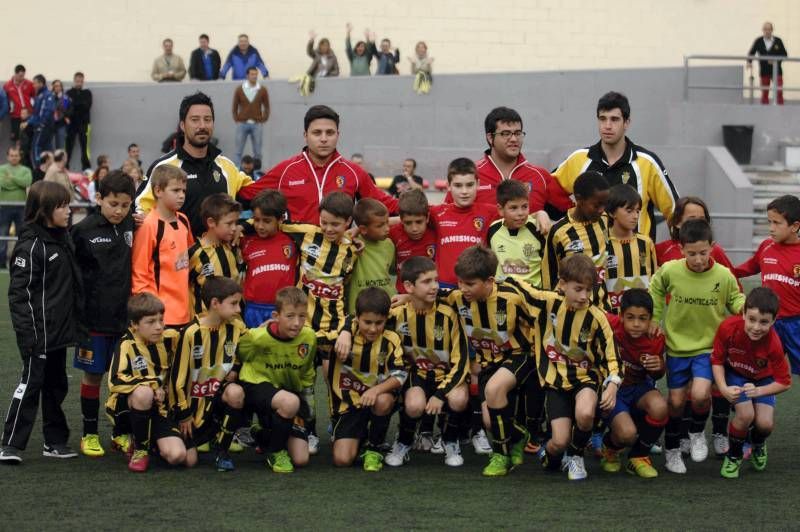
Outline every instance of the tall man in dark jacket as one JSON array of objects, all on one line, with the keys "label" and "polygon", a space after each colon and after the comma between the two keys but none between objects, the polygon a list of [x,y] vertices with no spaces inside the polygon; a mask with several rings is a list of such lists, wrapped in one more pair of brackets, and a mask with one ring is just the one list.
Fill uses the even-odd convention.
[{"label": "tall man in dark jacket", "polygon": [[66,116],[67,125],[66,148],[69,166],[72,160],[72,153],[75,141],[77,135],[81,148],[81,169],[85,170],[91,167],[90,142],[91,127],[90,114],[92,103],[92,94],[90,90],[83,88],[84,76],[83,72],[76,72],[73,79],[73,85],[66,93],[70,103]]},{"label": "tall man in dark jacket", "polygon": [[190,59],[189,73],[190,79],[204,81],[215,80],[219,79],[219,73],[221,65],[221,61],[219,53],[214,49],[210,48],[209,44],[210,40],[207,34],[201,34],[199,37],[199,47],[192,52]]},{"label": "tall man in dark jacket", "polygon": [[[762,28],[763,36],[755,39],[747,55],[772,56],[787,56],[788,54],[784,45],[781,39],[773,35],[773,24],[770,22],[765,22]],[[759,68],[760,84],[762,87],[762,93],[761,104],[769,104],[769,89],[773,76],[773,62],[769,61],[759,61]],[[782,70],[782,65],[780,61],[777,62],[777,87],[783,87]],[[782,90],[778,90],[777,97],[777,103],[782,106],[784,102]],[[752,61],[748,60],[747,65],[749,71],[752,67]]]}]

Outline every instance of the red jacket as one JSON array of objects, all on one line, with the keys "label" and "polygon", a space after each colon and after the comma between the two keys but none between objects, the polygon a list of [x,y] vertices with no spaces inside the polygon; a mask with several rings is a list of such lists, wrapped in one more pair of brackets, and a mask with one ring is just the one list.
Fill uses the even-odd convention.
[{"label": "red jacket", "polygon": [[[574,205],[569,196],[547,170],[529,163],[524,156],[520,153],[516,165],[510,173],[509,178],[519,181],[527,186],[529,191],[529,209],[531,213],[542,210],[545,204],[549,204],[561,211],[565,212]],[[478,172],[478,190],[475,203],[497,204],[496,195],[496,188],[505,179],[487,149],[483,158],[475,162]],[[449,191],[445,198],[444,203],[453,202]]]},{"label": "red jacket", "polygon": [[398,200],[379,189],[364,170],[360,166],[345,159],[337,152],[333,153],[331,160],[326,167],[315,167],[304,149],[301,153],[280,163],[266,173],[256,182],[239,190],[238,198],[250,201],[263,189],[278,189],[286,197],[290,222],[319,224],[319,205],[323,197],[329,193],[336,191],[344,192],[356,200],[367,197],[376,199],[385,205],[391,213],[398,213]]},{"label": "red jacket", "polygon": [[14,83],[13,79],[10,79],[3,87],[8,96],[10,109],[10,116],[13,118],[20,118],[22,108],[27,108],[32,114],[33,106],[33,101],[35,97],[35,90],[31,81],[25,78],[19,86]]}]

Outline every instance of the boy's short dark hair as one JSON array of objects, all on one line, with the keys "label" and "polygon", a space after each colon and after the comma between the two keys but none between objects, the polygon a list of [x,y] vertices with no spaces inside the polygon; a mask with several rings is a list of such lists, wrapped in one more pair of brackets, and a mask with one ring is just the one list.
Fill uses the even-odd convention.
[{"label": "boy's short dark hair", "polygon": [[29,190],[25,207],[25,222],[31,224],[46,225],[52,218],[54,210],[70,203],[71,199],[70,195],[66,188],[62,185],[53,181],[46,181],[40,180],[32,184]]},{"label": "boy's short dark hair", "polygon": [[150,179],[151,190],[155,193],[155,188],[157,187],[163,190],[168,186],[169,182],[174,180],[183,183],[187,183],[187,174],[179,167],[167,164],[163,164],[156,167],[152,172]]},{"label": "boy's short dark hair", "polygon": [[334,121],[338,130],[340,117],[331,107],[324,105],[316,105],[309,108],[304,117],[304,131],[308,131],[310,124],[314,121],[320,119],[328,119]]},{"label": "boy's short dark hair", "polygon": [[586,171],[579,175],[574,182],[573,191],[576,198],[587,199],[591,197],[598,191],[604,191],[609,189],[609,184],[606,178],[598,172],[594,171]]},{"label": "boy's short dark hair", "polygon": [[46,79],[43,74],[38,74],[34,76],[33,80],[38,82],[44,85],[46,85]]},{"label": "boy's short dark hair", "polygon": [[14,69],[14,72],[15,74],[27,72],[25,66],[21,64],[17,64]]},{"label": "boy's short dark hair", "polygon": [[591,258],[583,254],[573,254],[561,260],[559,266],[558,278],[566,282],[576,282],[588,286],[595,286],[597,279],[597,269]]},{"label": "boy's short dark hair", "polygon": [[623,119],[627,121],[630,117],[630,107],[629,102],[626,96],[618,92],[611,91],[603,95],[599,100],[597,106],[596,114],[598,118],[601,111],[610,111],[617,108],[622,112]]},{"label": "boy's short dark hair", "polygon": [[273,189],[265,189],[257,194],[251,201],[250,206],[253,211],[257,209],[265,216],[272,216],[278,219],[279,221],[285,218],[287,210],[287,203],[285,197],[280,191]]},{"label": "boy's short dark hair", "polygon": [[412,215],[427,216],[429,213],[429,205],[426,194],[421,189],[410,189],[400,194],[398,204],[399,215],[401,218],[405,215]]},{"label": "boy's short dark hair", "polygon": [[319,212],[325,211],[335,216],[346,220],[352,218],[354,206],[353,200],[350,196],[343,192],[335,191],[337,192],[332,192],[325,196],[319,206]]},{"label": "boy's short dark hair", "polygon": [[790,225],[800,221],[800,198],[793,195],[783,195],[771,201],[767,207],[767,211],[773,210],[782,216],[787,222]]},{"label": "boy's short dark hair", "polygon": [[307,296],[302,290],[294,286],[289,286],[281,289],[276,293],[275,306],[277,312],[281,312],[286,306],[298,306],[307,307]]},{"label": "boy's short dark hair", "polygon": [[201,299],[206,308],[210,308],[213,299],[217,299],[220,303],[229,297],[241,293],[241,288],[237,282],[230,278],[221,276],[208,276],[205,280],[201,288]]},{"label": "boy's short dark hair", "polygon": [[130,176],[120,170],[113,170],[100,180],[97,186],[97,190],[101,198],[105,198],[110,194],[127,194],[133,200],[136,195],[134,184]]},{"label": "boy's short dark hair", "polygon": [[390,312],[391,302],[390,298],[386,292],[382,289],[377,287],[368,287],[359,293],[356,300],[356,316],[360,316],[365,313],[370,312],[380,316],[388,316]]},{"label": "boy's short dark hair", "polygon": [[365,198],[358,201],[353,210],[353,218],[357,226],[368,225],[372,216],[379,217],[388,216],[389,213],[387,207],[377,200],[372,198]]},{"label": "boy's short dark hair", "polygon": [[134,143],[130,143],[127,148],[128,152],[132,148],[138,147],[138,144]]},{"label": "boy's short dark hair", "polygon": [[497,204],[503,206],[510,201],[520,199],[529,199],[529,191],[525,184],[519,181],[512,179],[508,179],[501,182],[497,187],[496,194]]},{"label": "boy's short dark hair", "polygon": [[474,175],[477,181],[478,177],[476,167],[473,161],[467,158],[458,158],[450,162],[447,171],[447,176],[448,184],[451,183],[453,176],[458,175]]},{"label": "boy's short dark hair", "polygon": [[229,195],[226,193],[216,193],[206,197],[202,202],[200,208],[200,213],[204,226],[207,227],[209,217],[218,223],[224,216],[234,212],[238,214],[241,212],[241,205]]},{"label": "boy's short dark hair", "polygon": [[756,287],[750,292],[746,298],[744,306],[745,311],[752,308],[757,310],[762,313],[771,315],[773,319],[777,317],[780,305],[778,296],[769,287]]},{"label": "boy's short dark hair", "polygon": [[415,283],[420,275],[432,271],[437,271],[436,264],[430,258],[421,256],[413,256],[403,262],[400,271],[401,281]]},{"label": "boy's short dark hair", "polygon": [[644,308],[652,317],[653,311],[653,300],[647,289],[639,288],[633,288],[624,292],[621,298],[620,310],[623,312],[631,307],[635,307]]},{"label": "boy's short dark hair", "polygon": [[84,78],[85,76],[83,72],[79,71],[78,71],[73,75],[73,79],[79,77]]},{"label": "boy's short dark hair", "polygon": [[684,245],[704,241],[710,242],[708,244],[713,244],[713,232],[708,222],[701,219],[692,219],[684,222],[679,231],[679,238],[681,245]]},{"label": "boy's short dark hair", "polygon": [[209,107],[212,115],[212,119],[214,119],[214,107],[211,98],[202,92],[199,91],[187,96],[182,99],[179,110],[179,121],[181,122],[185,121],[186,117],[191,106],[196,105],[204,105]]},{"label": "boy's short dark hair", "polygon": [[207,34],[203,33],[202,35],[201,33],[198,39],[204,39],[208,41],[210,41],[209,36]]},{"label": "boy's short dark hair", "polygon": [[482,281],[486,281],[496,275],[498,265],[498,261],[497,257],[493,251],[487,247],[480,245],[475,245],[464,250],[457,259],[454,270],[456,275],[459,279],[467,281],[477,279]]},{"label": "boy's short dark hair", "polygon": [[609,216],[609,225],[613,225],[613,216],[616,210],[620,208],[630,208],[637,207],[641,208],[642,204],[642,200],[637,190],[631,186],[626,184],[617,184],[610,188],[609,193],[609,198],[606,205],[606,212]]},{"label": "boy's short dark hair", "polygon": [[143,318],[159,314],[164,315],[165,307],[162,301],[156,296],[148,292],[141,292],[130,297],[127,304],[127,312],[129,323],[139,323]]},{"label": "boy's short dark hair", "polygon": [[521,128],[523,123],[522,119],[518,112],[513,109],[502,106],[492,109],[487,115],[484,122],[486,134],[493,134],[496,132],[498,123],[519,123]]}]

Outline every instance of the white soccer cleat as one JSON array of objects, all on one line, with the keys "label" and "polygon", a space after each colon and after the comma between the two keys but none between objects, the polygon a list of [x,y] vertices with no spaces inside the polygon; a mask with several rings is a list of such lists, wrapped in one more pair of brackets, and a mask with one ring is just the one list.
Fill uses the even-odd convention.
[{"label": "white soccer cleat", "polygon": [[458,441],[450,442],[444,443],[445,463],[448,466],[454,467],[463,466],[464,460],[461,454],[460,446]]},{"label": "white soccer cleat", "polygon": [[667,471],[678,474],[686,474],[687,470],[683,458],[682,454],[680,449],[665,449],[665,467]]},{"label": "white soccer cleat", "polygon": [[398,467],[403,465],[410,460],[410,454],[411,446],[406,445],[398,441],[393,444],[391,451],[384,457],[384,463],[389,466]]},{"label": "white soccer cleat", "polygon": [[484,430],[482,429],[472,436],[472,443],[475,453],[482,455],[487,455],[492,453],[492,448]]},{"label": "white soccer cleat", "polygon": [[413,450],[421,452],[430,452],[434,444],[433,434],[429,432],[422,432],[418,434],[418,435],[413,445]]},{"label": "white soccer cleat", "polygon": [[714,452],[717,457],[721,457],[727,453],[729,449],[729,441],[727,436],[719,433],[713,433],[712,436],[712,445]]},{"label": "white soccer cleat", "polygon": [[583,480],[587,478],[588,474],[586,470],[583,456],[579,456],[570,456],[566,464],[567,471],[569,480]]},{"label": "white soccer cleat", "polygon": [[703,431],[699,433],[689,433],[690,441],[690,455],[693,462],[703,462],[708,456],[708,445]]},{"label": "white soccer cleat", "polygon": [[446,453],[443,441],[441,435],[438,435],[435,439],[431,448],[430,451],[431,454],[440,455]]},{"label": "white soccer cleat", "polygon": [[318,436],[314,434],[308,434],[308,446],[310,455],[314,455],[318,454],[319,450],[319,443],[320,441]]}]

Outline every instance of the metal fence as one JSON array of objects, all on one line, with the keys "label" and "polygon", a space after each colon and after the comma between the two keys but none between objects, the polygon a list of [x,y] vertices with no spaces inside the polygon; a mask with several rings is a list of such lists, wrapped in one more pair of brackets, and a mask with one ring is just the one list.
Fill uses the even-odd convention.
[{"label": "metal fence", "polygon": [[[690,89],[707,90],[733,90],[743,92],[748,89],[750,103],[754,103],[754,94],[756,90],[770,90],[772,94],[772,105],[778,105],[778,91],[793,92],[800,92],[800,87],[778,87],[778,71],[777,64],[781,62],[800,62],[800,57],[746,55],[742,56],[724,55],[701,55],[694,54],[684,56],[684,101],[688,101]],[[749,79],[749,85],[721,85],[699,84],[690,84],[690,62],[699,60],[720,61],[732,61],[736,62],[749,61],[768,61],[773,65],[772,87],[759,84],[757,87],[754,83],[754,76],[751,71]]]}]

